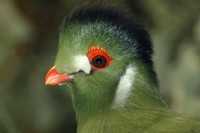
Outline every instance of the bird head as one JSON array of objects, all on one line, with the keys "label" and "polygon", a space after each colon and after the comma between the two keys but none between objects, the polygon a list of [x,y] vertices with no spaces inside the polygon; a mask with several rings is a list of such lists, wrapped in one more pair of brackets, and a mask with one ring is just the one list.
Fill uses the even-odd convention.
[{"label": "bird head", "polygon": [[[89,110],[92,112],[103,112],[114,108],[123,107],[131,105],[133,99],[135,103],[143,101],[147,103],[152,100],[154,96],[149,96],[156,93],[156,77],[154,72],[151,58],[152,52],[152,47],[147,33],[140,25],[136,23],[134,17],[126,15],[125,11],[119,9],[115,7],[98,4],[90,6],[87,5],[74,9],[70,16],[65,18],[60,28],[58,53],[56,59],[55,64],[47,73],[45,81],[47,85],[52,85],[65,84],[70,92],[75,109],[79,112],[86,112]],[[148,93],[143,91],[149,86]]]}]

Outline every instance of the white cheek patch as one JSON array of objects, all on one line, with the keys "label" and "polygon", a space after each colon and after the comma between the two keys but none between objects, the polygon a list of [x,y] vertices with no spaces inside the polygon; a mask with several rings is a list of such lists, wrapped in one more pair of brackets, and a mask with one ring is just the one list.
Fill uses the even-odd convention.
[{"label": "white cheek patch", "polygon": [[89,74],[91,70],[91,66],[88,58],[86,55],[76,55],[74,58],[74,62],[75,60],[74,65],[74,66],[77,72],[80,70],[82,70],[86,73]]},{"label": "white cheek patch", "polygon": [[130,95],[133,88],[132,85],[134,81],[136,72],[135,68],[131,65],[128,65],[124,74],[120,79],[116,92],[114,101],[113,106],[113,108],[118,108],[123,107],[125,106]]}]

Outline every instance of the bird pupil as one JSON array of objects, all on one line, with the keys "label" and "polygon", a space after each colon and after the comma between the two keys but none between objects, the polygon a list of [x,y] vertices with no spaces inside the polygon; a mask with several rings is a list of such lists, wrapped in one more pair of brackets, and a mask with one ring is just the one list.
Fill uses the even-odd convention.
[{"label": "bird pupil", "polygon": [[101,64],[102,63],[102,59],[100,57],[96,59],[96,62],[97,64]]}]

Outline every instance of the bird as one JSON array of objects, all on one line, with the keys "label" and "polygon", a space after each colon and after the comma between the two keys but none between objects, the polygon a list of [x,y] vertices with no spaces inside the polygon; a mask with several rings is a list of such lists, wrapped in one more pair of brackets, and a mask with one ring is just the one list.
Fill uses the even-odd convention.
[{"label": "bird", "polygon": [[115,5],[98,3],[99,4],[86,4],[75,8],[68,16],[64,18],[59,30],[58,50],[54,65],[47,73],[45,79],[45,84],[51,86],[64,85],[72,100],[74,110],[76,114],[77,128],[77,133],[200,133],[200,117],[196,115],[192,115],[176,112],[171,110],[161,96],[159,90],[159,85],[152,58],[154,53],[151,41],[150,36],[143,26],[137,22],[136,18],[128,11]]}]

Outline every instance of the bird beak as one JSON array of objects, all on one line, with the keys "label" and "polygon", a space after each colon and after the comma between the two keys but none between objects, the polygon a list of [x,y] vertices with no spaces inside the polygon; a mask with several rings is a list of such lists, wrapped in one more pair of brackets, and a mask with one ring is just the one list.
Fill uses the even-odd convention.
[{"label": "bird beak", "polygon": [[58,85],[62,83],[71,81],[73,79],[74,75],[69,74],[59,73],[56,69],[54,65],[48,72],[46,75],[45,81],[45,85],[48,85],[53,86]]}]

